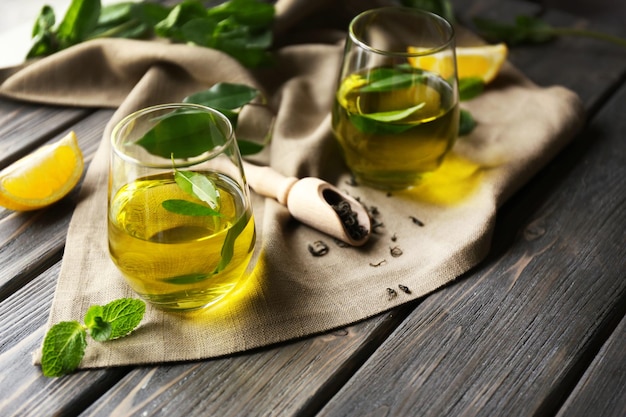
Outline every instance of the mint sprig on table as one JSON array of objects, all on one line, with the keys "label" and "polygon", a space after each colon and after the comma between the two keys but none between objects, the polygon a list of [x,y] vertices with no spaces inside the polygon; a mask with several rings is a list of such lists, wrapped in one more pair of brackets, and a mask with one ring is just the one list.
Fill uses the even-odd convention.
[{"label": "mint sprig on table", "polygon": [[103,342],[123,337],[132,332],[140,323],[143,318],[146,306],[142,300],[129,298],[123,298],[111,302],[103,306],[95,305],[90,307],[86,313],[82,324],[77,321],[67,321],[58,323],[52,326],[48,331],[43,342],[41,363],[43,374],[48,377],[59,377],[72,372],[78,367],[84,356],[87,345],[87,333],[96,341]]},{"label": "mint sprig on table", "polygon": [[156,36],[166,38],[174,42],[188,43],[220,50],[232,56],[246,66],[252,68],[271,63],[271,57],[268,51],[273,41],[272,25],[275,13],[274,5],[257,0],[230,0],[214,7],[205,7],[199,0],[185,0],[171,7],[155,3],[145,2],[124,2],[114,3],[103,7],[100,0],[73,0],[59,25],[55,28],[56,18],[53,8],[48,5],[44,6],[36,20],[32,32],[33,44],[26,58],[46,56],[91,39],[112,37],[141,39]]}]

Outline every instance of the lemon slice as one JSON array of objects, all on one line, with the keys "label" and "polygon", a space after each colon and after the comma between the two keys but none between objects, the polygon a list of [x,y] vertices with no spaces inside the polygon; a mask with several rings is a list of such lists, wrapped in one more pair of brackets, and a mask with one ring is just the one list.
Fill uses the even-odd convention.
[{"label": "lemon slice", "polygon": [[[459,79],[470,78],[480,78],[485,84],[491,82],[497,75],[506,59],[508,53],[508,49],[505,43],[470,47],[456,47],[457,69],[457,75]],[[411,57],[409,61],[412,66],[429,71],[438,72],[442,77],[446,78],[452,74],[452,62],[450,53],[445,51],[440,53],[431,55]],[[408,53],[419,53],[421,48],[409,47]]]},{"label": "lemon slice", "polygon": [[71,132],[55,143],[46,145],[8,166],[0,172],[0,205],[9,209],[19,211],[35,210],[49,205],[59,200],[69,193],[76,185],[82,176],[84,165],[83,157],[74,132]]}]

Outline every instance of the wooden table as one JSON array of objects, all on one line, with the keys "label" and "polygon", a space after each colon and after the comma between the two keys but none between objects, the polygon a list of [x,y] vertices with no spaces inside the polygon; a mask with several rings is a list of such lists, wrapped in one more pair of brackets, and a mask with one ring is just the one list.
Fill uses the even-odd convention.
[{"label": "wooden table", "polygon": [[[626,50],[599,41],[569,37],[545,45],[514,47],[509,59],[539,85],[561,84],[579,93],[589,114],[586,126],[573,142],[499,210],[493,245],[488,259],[453,283],[420,300],[355,325],[315,337],[219,359],[177,364],[81,371],[60,379],[46,379],[31,362],[31,354],[41,343],[58,273],[76,192],[48,209],[28,213],[0,212],[0,416],[98,415],[237,416],[423,416],[427,415],[532,416],[622,416],[626,414],[626,156]],[[88,164],[112,111],[45,106],[0,99],[0,168],[72,129],[76,131]],[[491,0],[458,1],[454,3],[461,16],[479,15],[506,19],[520,12],[537,11],[536,4]],[[543,17],[553,24],[588,27],[626,37],[626,26],[608,26],[585,16],[576,17],[549,9]]]}]

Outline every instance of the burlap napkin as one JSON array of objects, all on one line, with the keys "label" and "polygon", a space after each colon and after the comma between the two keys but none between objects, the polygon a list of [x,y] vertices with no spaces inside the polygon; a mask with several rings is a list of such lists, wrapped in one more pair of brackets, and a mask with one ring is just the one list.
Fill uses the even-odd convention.
[{"label": "burlap napkin", "polygon": [[[488,251],[497,208],[560,150],[580,127],[583,114],[578,97],[562,87],[538,88],[508,64],[486,93],[466,104],[479,124],[472,134],[460,139],[440,170],[425,183],[411,191],[389,193],[352,185],[330,130],[329,115],[342,48],[333,31],[294,34],[295,22],[313,13],[287,1],[278,2],[277,34],[284,45],[276,53],[276,67],[249,72],[225,54],[204,48],[131,40],[90,41],[26,67],[6,80],[0,88],[3,97],[74,106],[106,106],[119,108],[104,131],[102,143],[88,170],[69,229],[64,257],[49,321],[80,320],[90,305],[106,303],[117,298],[134,296],[108,257],[106,233],[106,206],[109,133],[113,124],[131,111],[151,104],[179,100],[184,96],[222,81],[248,83],[263,89],[278,114],[270,150],[265,155],[267,163],[286,176],[320,176],[371,206],[377,231],[363,248],[341,247],[330,238],[291,219],[286,209],[276,202],[255,196],[254,207],[259,233],[258,260],[251,276],[229,299],[197,314],[168,314],[149,307],[142,325],[132,336],[105,344],[90,343],[81,367],[94,367],[188,360],[214,357],[314,334],[350,324],[418,298],[451,281],[478,263]],[[306,247],[316,240],[324,240],[330,249],[326,256],[313,257]],[[288,45],[287,39],[297,39],[302,43]],[[326,44],[315,39],[334,40]]]}]

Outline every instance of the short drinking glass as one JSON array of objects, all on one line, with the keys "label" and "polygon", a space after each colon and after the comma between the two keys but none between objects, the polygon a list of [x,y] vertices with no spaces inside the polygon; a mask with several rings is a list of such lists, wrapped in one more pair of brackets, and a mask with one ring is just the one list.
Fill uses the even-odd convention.
[{"label": "short drinking glass", "polygon": [[419,183],[426,175],[439,167],[445,155],[452,147],[458,133],[459,114],[454,31],[447,21],[436,15],[410,8],[387,7],[364,12],[353,19],[349,27],[332,115],[333,131],[342,149],[346,163],[358,182],[377,188],[391,190],[409,188]]},{"label": "short drinking glass", "polygon": [[167,104],[144,109],[126,117],[113,129],[108,198],[108,239],[111,258],[135,292],[158,308],[174,311],[193,310],[210,305],[224,297],[242,280],[249,265],[255,243],[255,226],[241,159],[232,126],[226,117],[210,108],[189,104]]}]

